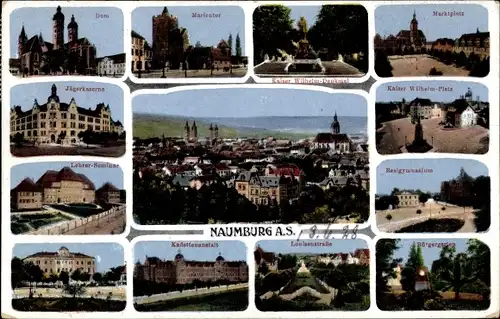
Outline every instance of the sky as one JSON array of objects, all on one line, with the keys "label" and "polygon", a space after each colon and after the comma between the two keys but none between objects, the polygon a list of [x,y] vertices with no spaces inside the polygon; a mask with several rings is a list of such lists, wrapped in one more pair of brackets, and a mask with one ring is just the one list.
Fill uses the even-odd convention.
[{"label": "sky", "polygon": [[[115,54],[124,53],[124,20],[122,11],[118,8],[108,7],[89,7],[85,8],[69,7],[62,7],[62,12],[65,16],[64,25],[64,42],[68,42],[68,33],[67,26],[71,20],[73,14],[78,25],[78,38],[86,38],[95,45],[96,49],[97,57],[101,57]],[[10,19],[10,57],[17,57],[17,41],[23,25],[28,39],[41,33],[44,41],[52,43],[52,18],[56,11],[56,6],[51,7],[40,7],[22,8],[14,10],[11,14]],[[96,18],[97,14],[107,15],[107,18]]]},{"label": "sky", "polygon": [[[88,163],[92,164],[96,162],[89,162],[76,160],[73,162],[46,162],[22,164],[12,167],[11,172],[11,189],[17,186],[21,181],[27,177],[32,178],[35,182],[48,170],[54,170],[58,171],[65,167],[69,167],[76,173],[83,174],[89,178],[94,184],[97,189],[105,183],[110,182],[119,189],[124,189],[123,172],[121,168],[81,168],[71,167],[72,164],[79,163]],[[98,163],[106,163],[104,162],[97,162]]]},{"label": "sky", "polygon": [[367,117],[367,104],[365,98],[359,95],[344,93],[332,93],[294,89],[265,89],[243,88],[218,88],[216,89],[188,90],[175,92],[168,94],[148,94],[135,96],[132,101],[132,108],[134,113],[141,113],[188,117],[192,118],[201,117],[230,117],[235,118],[268,116],[286,116],[290,117],[299,116],[332,116],[336,111],[339,117],[354,116]]},{"label": "sky", "polygon": [[439,243],[451,245],[455,244],[455,248],[457,253],[465,252],[467,249],[467,243],[468,239],[406,239],[402,239],[399,244],[400,248],[394,252],[393,259],[403,258],[403,264],[406,263],[410,249],[411,245],[416,242],[418,246],[418,242],[424,242],[427,244],[422,247],[422,251],[424,259],[424,265],[430,270],[432,266],[432,261],[439,259],[439,255],[443,247],[426,247],[433,245],[431,244]]},{"label": "sky", "polygon": [[[214,261],[220,255],[227,261],[246,261],[247,257],[247,252],[245,244],[239,241],[188,241],[144,241],[135,243],[133,261],[135,262],[139,261],[143,263],[146,257],[157,257],[163,260],[173,260],[176,254],[180,251],[185,260],[204,261]],[[178,243],[209,243],[216,247],[195,247],[197,248],[184,247],[180,248],[171,246]]]},{"label": "sky", "polygon": [[[57,93],[62,103],[69,103],[71,98],[75,98],[77,106],[88,109],[89,107],[95,109],[98,103],[102,103],[109,104],[111,109],[112,119],[116,121],[124,122],[124,94],[122,89],[116,85],[99,82],[84,82],[74,81],[54,82],[49,82],[25,84],[18,85],[11,88],[11,98],[10,102],[11,106],[20,106],[23,111],[31,109],[34,103],[34,99],[37,99],[39,105],[46,103],[48,98],[51,94],[51,88],[54,83],[57,88]],[[75,92],[67,90],[68,86],[75,88],[85,87],[87,89],[104,89],[104,91],[97,91],[89,92],[77,91]]]},{"label": "sky", "polygon": [[44,251],[47,252],[56,252],[63,246],[67,248],[71,252],[79,252],[96,258],[96,272],[104,272],[113,267],[123,266],[125,264],[123,247],[121,245],[113,243],[88,243],[84,244],[66,243],[46,243],[44,244],[16,244],[13,249],[13,256],[23,258],[35,253]]},{"label": "sky", "polygon": [[306,19],[307,23],[307,27],[310,28],[316,21],[316,17],[319,12],[321,8],[321,6],[289,6],[287,7],[291,9],[291,13],[290,15],[293,20],[293,26],[296,27],[296,25],[300,18],[303,17]]},{"label": "sky", "polygon": [[[486,102],[488,101],[488,88],[482,84],[472,82],[450,81],[422,81],[420,82],[412,81],[406,82],[388,83],[380,85],[377,89],[377,102],[381,102],[400,101],[404,98],[406,101],[410,101],[416,98],[427,98],[434,102],[451,102],[467,92],[470,87],[475,101],[479,95],[481,101]],[[427,92],[418,91],[420,92],[410,91],[410,86],[415,87],[421,87],[429,89]],[[404,92],[396,91],[389,91],[388,88],[396,86],[406,88]],[[439,91],[439,87],[452,88],[452,92],[444,91]],[[432,92],[429,90],[435,90]]]},{"label": "sky", "polygon": [[[408,189],[427,191],[434,193],[440,191],[440,185],[442,181],[450,180],[458,176],[462,167],[465,169],[466,173],[473,177],[483,175],[488,176],[488,170],[486,166],[479,161],[462,159],[420,159],[402,160],[391,160],[382,162],[377,168],[377,194],[390,194],[393,188]],[[390,173],[386,173],[386,168],[397,169],[417,169],[422,168],[427,170],[432,169],[432,173],[408,173],[404,174]]]},{"label": "sky", "polygon": [[[259,241],[256,245],[261,247],[264,251],[284,254],[297,253],[323,254],[330,253],[328,254],[339,253],[353,253],[357,249],[368,249],[368,246],[365,240],[360,239],[348,240],[329,239],[325,240],[317,239],[319,240],[310,240],[307,235],[299,241],[295,239],[287,240],[272,240]],[[309,242],[331,242],[333,246],[291,246],[304,241]],[[324,235],[320,235],[320,237]]]},{"label": "sky", "polygon": [[[227,41],[230,33],[233,35],[233,54],[235,54],[235,44],[236,36],[239,32],[241,42],[242,54],[245,55],[245,41],[244,12],[242,8],[237,6],[221,6],[217,7],[211,6],[168,6],[167,8],[170,14],[178,17],[179,27],[187,28],[189,36],[190,44],[194,45],[199,41],[202,46],[216,46],[222,38]],[[162,14],[164,6],[159,7],[142,7],[135,9],[132,13],[132,29],[141,35],[152,45],[152,17]],[[206,13],[220,14],[220,17],[214,18],[193,18],[192,13],[197,13],[201,14]]]},{"label": "sky", "polygon": [[[481,32],[488,32],[488,13],[486,8],[476,4],[434,4],[430,5],[424,4],[422,5],[394,5],[377,7],[375,11],[375,28],[377,33],[384,37],[391,34],[395,35],[401,30],[409,30],[409,26],[415,10],[419,29],[423,31],[427,41],[430,42],[440,38],[449,38],[454,39],[459,38],[462,34],[475,33],[478,27]],[[463,16],[456,15],[452,17],[448,16],[433,16],[434,11],[458,12],[463,14]]]}]

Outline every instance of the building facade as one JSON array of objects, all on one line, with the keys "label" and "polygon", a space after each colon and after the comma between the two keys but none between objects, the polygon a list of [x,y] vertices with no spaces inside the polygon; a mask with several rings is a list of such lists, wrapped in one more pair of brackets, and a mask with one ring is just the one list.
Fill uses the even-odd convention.
[{"label": "building facade", "polygon": [[399,201],[398,207],[402,208],[413,207],[416,207],[420,206],[419,197],[419,195],[414,193],[407,192],[403,192],[401,193],[396,195]]},{"label": "building facade", "polygon": [[464,34],[454,42],[454,46],[453,51],[457,53],[464,52],[467,57],[472,53],[478,56],[482,59],[489,57],[490,53],[490,32],[480,32],[478,28],[475,33]]},{"label": "building facade", "polygon": [[417,117],[420,117],[420,119],[426,119],[439,118],[443,117],[442,107],[437,103],[432,102],[430,99],[425,99],[417,98],[409,103],[410,111],[410,115],[416,121]]},{"label": "building facade", "polygon": [[44,274],[48,275],[52,274],[57,275],[64,271],[70,274],[78,269],[83,273],[87,273],[92,276],[96,271],[96,262],[95,258],[78,252],[70,252],[67,248],[63,246],[56,252],[39,252],[28,256],[23,259],[23,262],[28,263],[32,263],[40,267]]},{"label": "building facade", "polygon": [[120,77],[125,74],[126,62],[125,64],[126,58],[125,53],[124,53],[114,55],[102,57],[97,59],[97,71],[98,75],[103,76],[107,76]]},{"label": "building facade", "polygon": [[223,280],[233,282],[244,282],[248,281],[248,264],[244,261],[227,261],[220,255],[213,261],[186,261],[180,250],[173,260],[162,260],[157,257],[146,257],[144,264],[136,263],[134,270],[134,277],[135,279],[174,284],[189,284],[196,280],[204,282],[211,281],[213,282]]},{"label": "building facade", "polygon": [[[88,74],[96,74],[96,47],[86,38],[78,38],[78,25],[74,16],[71,17],[71,20],[67,27],[68,33],[68,42],[64,44],[65,17],[60,6],[58,6],[52,20],[52,43],[44,40],[42,34],[36,35],[28,39],[24,26],[22,28],[18,38],[18,56],[21,73],[28,75],[37,75],[51,71],[57,71],[61,72],[63,67],[63,62],[66,56],[72,57],[71,61],[75,61],[74,65],[70,66],[71,70],[67,70],[71,73]],[[48,58],[55,61],[59,61],[58,65],[48,66],[44,61]]]},{"label": "building facade", "polygon": [[449,181],[442,181],[440,189],[440,196],[442,201],[447,202],[453,203],[457,203],[461,202],[465,195],[470,194],[473,184],[471,181],[463,181],[454,179]]},{"label": "building facade", "polygon": [[390,35],[384,39],[379,36],[381,35],[376,35],[374,43],[376,49],[381,49],[387,51],[391,54],[412,53],[416,53],[420,52],[424,50],[426,45],[426,39],[425,35],[422,30],[418,29],[418,21],[416,17],[416,12],[414,11],[412,20],[410,22],[409,26],[409,30],[401,30],[395,35]]},{"label": "building facade", "polygon": [[120,190],[110,183],[108,182],[104,184],[100,188],[96,190],[95,194],[96,200],[99,203],[120,203]]},{"label": "building facade", "polygon": [[68,103],[61,102],[57,94],[57,88],[54,83],[51,90],[51,95],[47,98],[47,102],[40,105],[35,98],[32,108],[26,111],[22,111],[21,106],[15,106],[11,109],[10,116],[10,122],[11,136],[13,137],[17,134],[21,134],[24,139],[39,144],[57,143],[64,144],[72,144],[80,141],[78,134],[83,131],[90,130],[97,132],[112,132],[118,129],[114,126],[121,126],[121,123],[113,121],[111,117],[111,108],[103,103],[98,104],[94,110],[78,106],[74,98]]},{"label": "building facade", "polygon": [[281,201],[294,199],[299,197],[301,189],[300,183],[294,177],[280,176],[260,176],[256,173],[246,171],[239,174],[234,181],[234,186],[238,193],[246,198],[256,205],[268,205],[274,203],[280,203]]},{"label": "building facade", "polygon": [[254,258],[256,265],[256,271],[258,271],[259,267],[264,266],[266,266],[270,271],[274,271],[278,270],[279,257],[274,253],[272,252],[267,252],[263,250],[260,246],[257,246],[256,250],[254,252]]},{"label": "building facade", "polygon": [[131,66],[132,68],[132,72],[145,71],[146,69],[146,61],[145,46],[146,42],[145,38],[136,32],[132,30],[131,32],[132,44],[131,52],[132,60]]},{"label": "building facade", "polygon": [[15,188],[11,190],[11,208],[18,210],[33,210],[42,208],[43,198],[43,191],[31,178],[26,178],[18,184]]},{"label": "building facade", "polygon": [[96,201],[96,196],[103,199],[107,202],[120,203],[120,193],[118,189],[109,182],[105,184],[96,192],[94,184],[85,175],[76,173],[70,167],[63,167],[60,171],[48,170],[35,182],[27,177],[11,190],[11,207],[16,210],[29,209],[40,209],[44,205],[48,204],[93,203]]}]

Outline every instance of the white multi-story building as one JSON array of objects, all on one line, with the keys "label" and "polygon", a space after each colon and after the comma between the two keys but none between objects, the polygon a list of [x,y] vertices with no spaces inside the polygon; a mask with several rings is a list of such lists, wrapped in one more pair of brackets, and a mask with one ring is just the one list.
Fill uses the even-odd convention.
[{"label": "white multi-story building", "polygon": [[97,71],[98,75],[103,76],[109,76],[120,77],[125,74],[125,53],[120,54],[99,58],[97,60]]}]

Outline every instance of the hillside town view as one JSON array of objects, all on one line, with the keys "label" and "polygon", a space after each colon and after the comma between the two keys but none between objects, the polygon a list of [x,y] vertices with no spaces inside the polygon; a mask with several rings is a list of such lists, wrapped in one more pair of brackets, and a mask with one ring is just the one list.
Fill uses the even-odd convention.
[{"label": "hillside town view", "polygon": [[320,7],[272,5],[261,5],[253,12],[254,68],[255,74],[261,77],[280,76],[340,76],[359,77],[364,75],[368,70],[368,13],[362,5],[324,5]]},{"label": "hillside town view", "polygon": [[168,8],[155,7],[137,8],[132,12],[132,73],[139,78],[176,78],[183,77],[187,78],[200,77],[243,77],[247,72],[248,59],[245,55],[244,46],[244,13],[242,9],[236,6],[217,7],[217,13],[205,14],[204,11],[212,12],[215,7],[178,7],[172,6]]},{"label": "hillside town view", "polygon": [[118,312],[124,310],[126,305],[126,268],[124,262],[123,248],[116,244],[93,243],[89,244],[18,244],[14,246],[13,257],[11,261],[11,281],[13,293],[12,308],[18,311],[57,312],[78,311]]},{"label": "hillside town view", "polygon": [[[98,234],[120,234],[124,232],[126,225],[126,195],[123,186],[123,173],[117,165],[106,163],[90,163],[86,162],[76,163],[54,163],[35,163],[25,164],[13,167],[11,173],[11,212],[10,216],[11,230],[13,234],[38,235],[75,235]],[[88,168],[73,168],[69,166],[79,166]]]},{"label": "hillside town view", "polygon": [[487,310],[490,306],[491,280],[490,276],[491,254],[488,245],[476,239],[403,239],[381,239],[376,244],[376,295],[378,308],[385,311],[412,311],[425,310],[429,311],[446,310]]},{"label": "hillside town view", "polygon": [[[133,179],[134,183],[134,218],[137,223],[145,225],[160,224],[194,224],[244,222],[257,223],[364,223],[369,217],[369,179],[368,150],[366,135],[366,102],[363,97],[346,94],[338,97],[324,93],[284,90],[231,90],[195,90],[162,95],[140,95],[133,99],[134,121]],[[301,116],[299,108],[289,109],[287,114],[276,108],[277,103],[289,102],[298,107],[308,98],[318,98],[309,115],[318,112],[318,117]],[[216,103],[219,107],[221,118],[209,118],[213,114],[186,103],[183,99],[198,99],[202,94],[205,102],[204,110],[212,109],[206,104]],[[253,107],[243,113],[233,106],[235,101],[242,104],[252,103]],[[279,132],[276,125],[286,126],[293,131]],[[350,111],[342,107],[338,103],[350,103]],[[238,124],[251,122],[255,123],[254,128]],[[170,105],[163,112],[157,105]]]},{"label": "hillside town view", "polygon": [[254,252],[256,272],[255,277],[255,300],[257,308],[261,311],[360,311],[367,310],[370,306],[369,283],[370,271],[369,273],[370,252],[365,241],[361,240],[349,240],[339,246],[330,241],[311,240],[299,241],[293,240],[291,241],[267,241],[259,242]]},{"label": "hillside town view", "polygon": [[[10,148],[12,155],[20,157],[60,155],[82,155],[119,157],[125,153],[125,131],[122,123],[123,119],[123,90],[118,86],[99,82],[100,88],[91,87],[89,82],[67,82],[58,84],[46,82],[15,86],[11,90],[11,102],[13,106],[10,110]],[[88,89],[94,92],[84,92]]]},{"label": "hillside town view", "polygon": [[[9,60],[9,69],[12,74],[19,77],[70,75],[94,75],[115,77],[124,74],[125,62],[125,53],[123,53],[123,14],[119,8],[63,8],[59,6],[55,8],[24,8],[15,10],[11,16],[11,53],[16,56]],[[115,62],[114,70],[103,74],[100,70],[107,67],[108,61]],[[53,42],[45,41],[43,33]],[[65,21],[68,21],[69,13],[72,14],[66,27]],[[113,23],[109,23],[110,19],[113,19]],[[67,29],[67,34],[65,37],[65,29]]]},{"label": "hillside town view", "polygon": [[244,311],[248,306],[248,266],[246,260],[246,247],[244,243],[236,241],[212,242],[177,242],[154,241],[137,243],[134,250],[134,257],[137,261],[134,268],[134,306],[137,311],[145,312],[150,311]]},{"label": "hillside town view", "polygon": [[[456,5],[436,6],[432,5],[410,6],[381,6],[376,9],[375,14],[376,21],[375,25],[376,33],[374,40],[375,56],[375,71],[379,77],[422,76],[461,76],[484,77],[489,74],[490,66],[490,33],[488,29],[488,14],[487,9],[478,5],[470,4],[468,5]],[[446,11],[462,13],[451,17],[441,14]],[[400,29],[402,21],[408,21],[408,27]],[[447,23],[451,19],[455,23]],[[465,10],[467,14],[463,14]]]},{"label": "hillside town view", "polygon": [[[486,154],[489,149],[489,133],[490,111],[489,102],[486,101],[488,92],[485,86],[473,83],[465,83],[478,87],[477,91],[465,86],[462,94],[452,92],[445,95],[444,90],[457,91],[464,83],[432,81],[434,82],[404,82],[394,83],[380,86],[375,107],[376,117],[376,141],[377,151],[381,154],[416,153],[445,153]],[[398,89],[405,91],[393,93],[392,90]],[[432,93],[422,91],[432,88]],[[452,98],[445,101],[448,96]]]},{"label": "hillside town view", "polygon": [[468,233],[483,232],[488,230],[491,222],[490,199],[490,179],[487,169],[482,163],[470,160],[463,160],[441,159],[440,161],[426,160],[403,160],[383,162],[377,169],[379,176],[375,201],[377,227],[383,232],[410,233],[418,233],[435,232],[448,233],[453,232]]}]

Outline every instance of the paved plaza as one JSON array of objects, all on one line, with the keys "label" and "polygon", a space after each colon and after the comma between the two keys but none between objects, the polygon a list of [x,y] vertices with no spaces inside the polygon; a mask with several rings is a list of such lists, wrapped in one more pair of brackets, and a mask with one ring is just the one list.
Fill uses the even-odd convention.
[{"label": "paved plaza", "polygon": [[[443,118],[435,118],[421,121],[424,137],[428,144],[436,148],[435,152],[444,153],[484,154],[488,151],[489,132],[485,127],[478,126],[467,128],[446,130],[442,130],[439,125]],[[377,130],[377,149],[380,154],[396,154],[401,153],[401,148],[405,143],[405,136],[407,144],[413,142],[415,131],[415,124],[412,124],[409,118],[403,118],[383,123],[383,127]]]},{"label": "paved plaza", "polygon": [[452,65],[447,65],[427,55],[408,55],[406,56],[390,56],[389,59],[390,63],[393,68],[392,73],[394,77],[407,76],[428,76],[432,68],[436,68],[437,72],[442,72],[444,76],[468,76],[469,71],[463,68],[458,68]]},{"label": "paved plaza", "polygon": [[[83,295],[78,297],[87,298],[93,297],[96,298],[110,298],[114,300],[126,300],[126,287],[122,286],[104,286],[100,287],[85,287],[85,291]],[[31,288],[35,296],[47,298],[59,298],[67,296],[61,288],[46,288],[39,287],[35,288]],[[13,292],[14,298],[25,298],[29,297],[30,290],[27,286],[22,288],[16,288]]]}]

